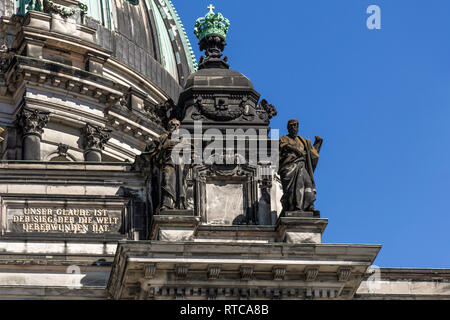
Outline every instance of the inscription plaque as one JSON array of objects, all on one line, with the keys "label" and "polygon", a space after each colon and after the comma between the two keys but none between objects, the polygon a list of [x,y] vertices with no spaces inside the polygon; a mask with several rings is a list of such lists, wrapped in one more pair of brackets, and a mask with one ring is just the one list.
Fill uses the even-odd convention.
[{"label": "inscription plaque", "polygon": [[38,197],[27,199],[20,198],[13,196],[3,196],[1,199],[2,204],[1,208],[0,223],[3,232],[17,234],[62,234],[67,235],[110,236],[120,235],[125,233],[124,226],[124,221],[126,214],[126,200],[118,199],[107,199],[92,201],[81,199],[67,199],[67,200],[43,198]]},{"label": "inscription plaque", "polygon": [[121,212],[116,210],[83,208],[37,208],[29,207],[31,208],[11,209],[9,213],[9,230],[12,232],[28,232],[51,233],[71,233],[75,234],[79,233],[84,234],[90,233],[99,234],[114,232],[118,232],[121,226]]}]

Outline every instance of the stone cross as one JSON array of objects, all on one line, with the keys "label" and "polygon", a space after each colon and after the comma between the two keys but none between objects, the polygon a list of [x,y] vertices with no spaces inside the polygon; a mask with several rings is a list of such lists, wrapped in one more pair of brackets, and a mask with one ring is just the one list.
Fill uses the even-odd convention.
[{"label": "stone cross", "polygon": [[216,8],[211,4],[207,7],[210,11],[210,13],[215,13],[212,11]]}]

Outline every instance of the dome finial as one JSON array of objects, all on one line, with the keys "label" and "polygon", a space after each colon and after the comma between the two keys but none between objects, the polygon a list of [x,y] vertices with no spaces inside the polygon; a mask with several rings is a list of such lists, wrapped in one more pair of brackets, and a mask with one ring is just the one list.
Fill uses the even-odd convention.
[{"label": "dome finial", "polygon": [[226,37],[230,24],[229,20],[220,13],[214,13],[215,7],[211,4],[207,7],[209,11],[205,16],[197,19],[195,26],[194,33],[199,40],[199,46],[201,51],[205,50],[205,58],[201,57],[199,65],[199,69],[208,68],[229,68],[226,57],[222,60],[222,52],[226,45]]},{"label": "dome finial", "polygon": [[207,7],[210,11],[203,17],[198,18],[196,22],[194,32],[197,37],[200,41],[205,37],[209,35],[216,35],[226,39],[226,37],[230,24],[229,20],[220,13],[214,13],[215,7],[211,4]]}]

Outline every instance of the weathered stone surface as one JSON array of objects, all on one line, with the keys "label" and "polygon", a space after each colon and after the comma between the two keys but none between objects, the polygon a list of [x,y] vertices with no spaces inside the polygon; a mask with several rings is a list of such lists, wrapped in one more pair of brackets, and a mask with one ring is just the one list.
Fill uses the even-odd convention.
[{"label": "weathered stone surface", "polygon": [[258,243],[270,243],[279,241],[279,234],[273,226],[259,226],[237,225],[231,226],[202,224],[198,226],[195,238],[195,240],[200,242],[204,241],[219,242],[244,242],[251,243],[249,242]]},{"label": "weathered stone surface", "polygon": [[[114,265],[107,290],[114,299],[129,298],[147,299],[145,298],[172,299],[177,291],[183,292],[185,300],[193,298],[188,288],[197,287],[202,292],[208,288],[223,299],[238,298],[246,295],[252,290],[257,290],[262,286],[268,290],[267,295],[256,294],[251,298],[270,299],[279,296],[288,299],[295,299],[311,296],[317,299],[339,299],[352,298],[347,294],[357,288],[365,271],[381,247],[366,246],[366,253],[358,256],[350,254],[338,257],[331,255],[318,255],[308,252],[286,255],[292,248],[316,248],[320,244],[291,244],[283,243],[271,244],[243,243],[167,242],[135,243],[131,242],[121,242],[115,260],[121,263]],[[144,279],[144,273],[136,278],[127,270],[142,269],[148,266],[157,266],[151,279]],[[338,281],[338,275],[341,265],[351,269],[355,277],[344,282]],[[140,281],[145,294],[137,293],[132,294],[126,289],[136,281]],[[311,265],[316,265],[314,278],[297,277],[299,273],[304,274]],[[211,279],[211,267],[220,268],[220,280]],[[281,277],[277,272],[277,280],[273,280],[274,266],[286,268]],[[195,298],[207,299],[210,294],[206,291]],[[184,266],[183,278],[178,276],[175,271]],[[129,282],[120,282],[129,275],[133,280]],[[335,277],[330,277],[329,273],[334,273]],[[233,295],[230,290],[237,292]],[[157,283],[158,288],[153,287]]]},{"label": "weathered stone surface", "polygon": [[37,253],[46,255],[50,258],[60,255],[79,255],[92,256],[99,255],[110,256],[115,254],[117,245],[116,242],[104,242],[100,241],[96,243],[90,242],[83,242],[74,240],[68,241],[46,239],[45,241],[41,240],[21,240],[16,237],[16,240],[10,240],[0,239],[0,262],[4,262],[3,255],[12,256],[16,254],[32,255]]},{"label": "weathered stone surface", "polygon": [[0,4],[0,16],[11,16],[14,12],[14,0],[3,0]]},{"label": "weathered stone surface", "polygon": [[372,273],[368,273],[365,280],[362,282],[355,295],[355,299],[363,300],[378,299],[402,299],[406,300],[415,299],[431,299],[435,300],[439,299],[446,300],[450,299],[450,270],[446,269],[422,269],[382,268],[375,268]]},{"label": "weathered stone surface", "polygon": [[189,240],[179,240],[184,241],[192,240],[195,231],[200,221],[199,217],[196,217],[192,215],[185,216],[179,215],[154,215],[153,218],[152,229],[150,233],[150,239],[155,240],[163,240],[159,237],[164,237],[164,239],[183,239],[185,238]]},{"label": "weathered stone surface", "polygon": [[172,229],[168,227],[166,228],[163,227],[159,229],[159,231],[158,240],[163,241],[190,241],[194,239],[194,230],[190,229],[185,230],[179,229]]},{"label": "weathered stone surface", "polygon": [[243,185],[239,183],[210,182],[206,184],[206,206],[207,224],[216,224],[227,225],[238,224],[236,219],[237,219],[244,214],[243,197],[244,196]]},{"label": "weathered stone surface", "polygon": [[319,233],[296,232],[295,232],[286,232],[286,242],[291,243],[321,243],[321,234]]},{"label": "weathered stone surface", "polygon": [[296,212],[294,213],[289,213],[290,216],[280,217],[277,225],[277,229],[280,234],[280,239],[284,239],[284,241],[291,243],[321,243],[321,237],[329,220],[325,219],[316,218],[308,217],[304,217],[305,215],[310,217],[313,213],[300,213]]}]

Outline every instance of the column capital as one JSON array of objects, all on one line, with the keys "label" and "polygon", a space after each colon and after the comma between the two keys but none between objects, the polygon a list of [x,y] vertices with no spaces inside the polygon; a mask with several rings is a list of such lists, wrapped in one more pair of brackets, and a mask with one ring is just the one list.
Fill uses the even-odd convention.
[{"label": "column capital", "polygon": [[49,118],[50,113],[42,111],[35,109],[26,108],[24,107],[18,115],[17,118],[19,127],[21,128],[24,136],[31,135],[36,135],[40,137],[43,132],[44,127],[48,124]]},{"label": "column capital", "polygon": [[105,144],[109,141],[110,137],[111,130],[106,129],[101,127],[92,125],[88,123],[83,129],[84,141],[84,146],[86,150],[103,150]]}]

